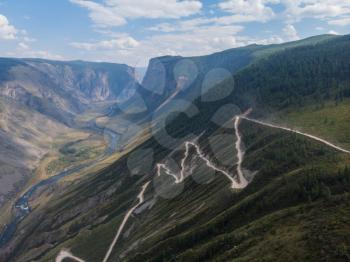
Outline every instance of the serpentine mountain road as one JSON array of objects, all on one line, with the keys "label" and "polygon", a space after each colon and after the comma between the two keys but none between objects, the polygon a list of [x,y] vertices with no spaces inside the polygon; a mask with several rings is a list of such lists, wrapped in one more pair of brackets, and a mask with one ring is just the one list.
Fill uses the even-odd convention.
[{"label": "serpentine mountain road", "polygon": [[213,163],[209,159],[195,142],[189,141],[185,142],[185,152],[184,156],[181,161],[181,169],[179,175],[173,173],[165,164],[159,163],[157,165],[157,174],[158,176],[162,175],[161,170],[164,170],[165,174],[170,176],[174,178],[176,184],[183,182],[186,177],[186,168],[185,164],[187,159],[189,156],[189,151],[190,147],[194,147],[196,151],[198,157],[204,161],[208,167],[216,171],[221,173],[231,181],[231,188],[236,189],[240,189],[245,188],[248,184],[248,182],[244,176],[243,171],[241,166],[243,161],[244,153],[242,149],[242,138],[239,132],[239,125],[241,120],[240,116],[236,116],[234,122],[234,126],[236,139],[235,146],[237,153],[237,160],[238,158],[237,167],[237,173],[239,181],[236,180],[234,175],[228,172],[223,169],[218,167]]},{"label": "serpentine mountain road", "polygon": [[[204,160],[207,166],[225,175],[232,183],[231,188],[244,188],[248,185],[248,181],[244,177],[241,165],[243,161],[244,155],[242,148],[242,138],[239,132],[239,126],[241,119],[261,125],[294,133],[304,136],[324,144],[341,152],[350,154],[350,151],[336,145],[326,140],[316,136],[293,129],[250,118],[244,115],[234,117],[234,124],[236,139],[235,145],[237,153],[237,175],[239,179],[238,183],[233,176],[224,170],[217,167],[208,159],[197,144],[189,141],[185,142],[185,153],[183,158],[181,161],[181,170],[179,175],[174,174],[165,164],[157,163],[157,175],[160,176],[162,168],[165,172],[165,174],[173,177],[176,183],[181,183],[186,178],[185,173],[185,163],[189,153],[189,149],[192,145],[196,150],[197,155],[203,160]],[[118,229],[117,233],[106,254],[102,262],[107,262],[124,227],[129,218],[137,207],[139,207],[144,201],[144,193],[150,182],[150,181],[143,185],[141,191],[137,197],[139,202],[128,211]],[[83,260],[74,256],[69,251],[62,250],[56,258],[56,262],[61,262],[66,258],[70,258],[80,262],[86,262]]]}]

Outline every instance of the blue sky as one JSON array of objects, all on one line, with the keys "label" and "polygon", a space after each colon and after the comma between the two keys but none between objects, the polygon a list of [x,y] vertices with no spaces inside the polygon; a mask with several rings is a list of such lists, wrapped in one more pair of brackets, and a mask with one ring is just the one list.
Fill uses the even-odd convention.
[{"label": "blue sky", "polygon": [[296,40],[314,35],[329,33],[336,34],[350,34],[350,0],[210,0],[206,1],[190,0],[59,0],[52,1],[42,0],[0,0],[0,56],[21,57],[36,57],[69,60],[77,59],[126,63],[132,66],[146,66],[149,58],[164,55],[176,55],[191,56],[207,54],[226,49],[255,43],[262,44],[278,43]]}]

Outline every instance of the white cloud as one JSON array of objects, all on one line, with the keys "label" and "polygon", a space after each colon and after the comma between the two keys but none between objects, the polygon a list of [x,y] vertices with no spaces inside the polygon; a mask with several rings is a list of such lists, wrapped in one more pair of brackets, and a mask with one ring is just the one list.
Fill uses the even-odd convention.
[{"label": "white cloud", "polygon": [[286,25],[283,29],[284,36],[285,36],[287,41],[292,41],[299,40],[300,38],[297,31],[294,26],[289,24],[290,25]]},{"label": "white cloud", "polygon": [[14,26],[10,24],[8,20],[5,16],[0,14],[0,39],[11,40],[11,39],[15,39],[17,34],[17,30]]},{"label": "white cloud", "polygon": [[100,41],[91,43],[92,42],[75,42],[71,43],[71,46],[81,49],[89,51],[96,50],[102,50],[123,49],[129,49],[137,47],[139,44],[139,42],[133,38],[129,36],[123,36],[125,37],[120,37],[116,39]]},{"label": "white cloud", "polygon": [[151,37],[145,41],[146,45],[151,46],[160,46],[159,50],[166,50],[170,51],[174,54],[179,54],[188,56],[193,55],[200,55],[225,49],[235,47],[237,46],[236,35],[244,29],[240,26],[226,26],[214,25],[212,26],[207,26],[197,27],[192,30],[178,33],[158,35]]},{"label": "white cloud", "polygon": [[126,23],[126,19],[145,18],[179,18],[198,13],[202,7],[202,2],[195,0],[187,0],[183,1],[173,0],[162,1],[156,0],[131,1],[127,0],[105,0],[103,4],[88,0],[69,0],[73,3],[88,9],[90,12],[89,16],[95,24],[96,26],[103,27],[110,27],[122,25]]},{"label": "white cloud", "polygon": [[274,4],[278,2],[274,0],[227,0],[218,4],[219,8],[227,12],[232,13],[232,16],[225,16],[218,19],[227,24],[229,23],[250,22],[257,21],[261,22],[265,22],[273,18],[275,15],[274,11],[266,4]]},{"label": "white cloud", "polygon": [[87,8],[90,12],[89,17],[90,15],[91,20],[98,26],[105,27],[114,26],[118,26],[122,25],[126,23],[126,20],[122,17],[109,8],[101,4],[92,1],[82,0],[70,0],[72,3],[80,5],[82,7]]},{"label": "white cloud", "polygon": [[335,18],[342,15],[350,16],[350,1],[338,0],[297,0],[299,1],[293,0],[280,0],[286,7],[285,13],[288,20],[294,22],[299,21],[304,18],[313,18],[317,19],[328,20],[331,18]]},{"label": "white cloud", "polygon": [[28,45],[36,41],[36,39],[29,37],[27,31],[22,29],[18,29],[11,25],[6,16],[0,14],[0,39],[9,40],[15,40],[14,45],[10,44],[14,47],[9,50],[4,49],[3,54],[7,56],[18,57],[25,57],[42,58],[60,60],[64,59],[63,57],[44,50],[34,50]]},{"label": "white cloud", "polygon": [[207,26],[193,27],[192,30],[180,31],[169,33],[150,36],[143,40],[139,40],[138,44],[128,46],[128,48],[122,48],[119,41],[109,40],[92,43],[72,43],[73,46],[79,49],[87,50],[91,56],[95,56],[98,52],[99,59],[126,63],[132,65],[139,64],[146,65],[150,57],[154,57],[166,55],[174,55],[191,56],[208,54],[230,48],[236,47],[244,44],[236,35],[244,29],[240,26],[225,26],[215,25],[213,26]]},{"label": "white cloud", "polygon": [[15,57],[30,58],[39,58],[55,60],[63,60],[65,59],[62,55],[55,54],[49,51],[43,50],[38,50],[31,48],[28,42],[22,42],[24,41],[20,42],[19,42],[15,49],[6,53],[7,56]]},{"label": "white cloud", "polygon": [[197,28],[205,26],[211,26],[215,25],[215,21],[212,17],[211,19],[205,18],[196,18],[194,19],[184,20],[174,23],[165,23],[159,24],[155,26],[150,27],[149,30],[156,31],[164,32],[168,33],[173,32],[182,32],[195,31]]},{"label": "white cloud", "polygon": [[227,0],[222,2],[217,5],[219,8],[227,13],[231,13],[230,15],[226,15],[211,17],[210,18],[204,17],[180,21],[176,23],[164,23],[154,26],[153,26],[148,29],[155,31],[167,32],[186,31],[190,31],[200,26],[204,26],[231,25],[250,22],[265,22],[275,17],[275,13],[273,12],[272,8],[268,7],[267,4],[275,4],[280,0]]},{"label": "white cloud", "polygon": [[63,56],[49,52],[50,51],[40,50],[34,50],[27,52],[27,53],[26,57],[30,57],[39,58],[55,60],[63,60],[65,59],[64,56]]},{"label": "white cloud", "polygon": [[194,14],[198,13],[202,7],[202,3],[197,0],[186,0],[182,1],[174,0],[161,1],[157,0],[129,1],[131,0],[106,0],[106,5],[116,10],[121,10],[119,11],[124,17],[131,18],[141,18],[139,17],[148,18],[176,18],[185,17]]},{"label": "white cloud", "polygon": [[345,26],[350,25],[350,15],[349,17],[336,19],[329,21],[329,24],[339,26]]},{"label": "white cloud", "polygon": [[5,55],[10,57],[29,58],[39,58],[53,60],[65,60],[65,57],[60,55],[55,54],[48,51],[43,50],[39,50],[21,49],[19,46],[16,50],[7,52],[6,51]]},{"label": "white cloud", "polygon": [[45,50],[30,50],[28,46],[28,49],[20,50],[17,51],[16,54],[17,57],[34,58],[40,58],[54,60],[64,60],[64,57],[60,55],[55,54]]}]

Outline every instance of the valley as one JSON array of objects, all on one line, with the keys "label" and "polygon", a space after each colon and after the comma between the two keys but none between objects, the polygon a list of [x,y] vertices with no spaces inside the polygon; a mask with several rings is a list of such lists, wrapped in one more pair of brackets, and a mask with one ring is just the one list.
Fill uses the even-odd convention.
[{"label": "valley", "polygon": [[[100,162],[117,150],[117,141],[118,135],[109,130],[104,134],[105,130],[102,126],[96,129],[95,118],[92,119],[93,125],[84,120],[84,115],[90,114],[88,109],[91,105],[85,104],[89,99],[78,92],[75,97],[68,98],[60,88],[73,88],[74,82],[82,80],[71,79],[74,70],[86,70],[78,74],[86,74],[91,78],[96,78],[100,76],[89,75],[89,66],[82,63],[61,64],[54,62],[39,60],[31,60],[23,61],[11,59],[1,59],[2,70],[9,70],[6,79],[0,79],[5,87],[1,89],[1,131],[5,136],[11,134],[11,139],[15,139],[8,148],[21,146],[25,146],[20,153],[11,153],[13,159],[5,164],[14,170],[20,168],[19,162],[25,160],[27,172],[20,175],[21,186],[11,190],[11,183],[18,183],[15,173],[6,175],[6,168],[0,174],[0,179],[10,178],[8,185],[4,180],[1,184],[8,192],[4,191],[0,204],[1,212],[0,220],[2,225],[0,237],[0,246],[5,245],[11,238],[15,232],[18,224],[37,206],[46,202],[37,202],[36,197],[54,186],[63,178],[69,176]],[[96,96],[96,91],[92,92],[91,100],[101,100],[96,107],[92,106],[97,116],[104,116],[106,108],[110,107],[111,101],[103,102],[105,98]],[[57,107],[51,111],[43,111],[40,99],[56,100],[57,104],[53,103],[48,105]],[[108,87],[108,78],[103,75],[105,84],[110,96],[114,99],[114,92],[121,92],[113,90],[113,83]],[[34,94],[38,105],[25,102],[26,99],[31,99]],[[2,162],[6,159],[7,152],[2,150]],[[29,80],[23,78],[24,73],[32,74]],[[74,119],[74,115],[79,116],[78,122]],[[41,78],[46,78],[46,83],[41,82]],[[129,84],[133,81],[131,75]],[[62,82],[68,81],[61,86]],[[28,151],[28,156],[24,155]],[[103,72],[98,74],[107,74]]]},{"label": "valley", "polygon": [[[321,261],[346,261],[350,256],[349,221],[350,151],[348,143],[349,77],[349,36],[332,36],[326,35],[278,45],[252,45],[198,57],[167,56],[151,59],[143,81],[139,84],[134,78],[133,69],[124,65],[75,61],[61,62],[34,60],[0,60],[8,73],[1,85],[2,116],[1,135],[15,139],[4,150],[11,149],[17,160],[13,166],[25,159],[31,163],[26,179],[10,200],[5,201],[2,210],[6,210],[0,221],[6,225],[1,232],[0,260],[9,261],[104,261],[262,261]],[[21,146],[25,147],[29,154],[19,154]],[[28,121],[28,111],[38,122]]]}]

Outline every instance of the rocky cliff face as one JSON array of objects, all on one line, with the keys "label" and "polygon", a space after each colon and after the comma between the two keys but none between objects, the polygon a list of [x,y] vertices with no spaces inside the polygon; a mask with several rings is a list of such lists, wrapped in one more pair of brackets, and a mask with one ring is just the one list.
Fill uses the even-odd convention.
[{"label": "rocky cliff face", "polygon": [[[256,49],[249,47],[238,49],[233,49],[205,56],[197,57],[166,56],[151,59],[149,63],[147,71],[143,79],[142,84],[137,90],[138,95],[140,95],[148,109],[148,113],[161,110],[166,111],[173,106],[172,100],[177,99],[183,99],[191,102],[197,98],[203,93],[208,91],[207,89],[212,87],[231,76],[236,72],[241,69],[252,61],[252,54]],[[212,83],[206,83],[208,79],[216,81]]]},{"label": "rocky cliff face", "polygon": [[80,113],[88,106],[92,103],[98,102],[113,101],[129,95],[128,90],[133,90],[138,84],[134,76],[134,69],[125,65],[104,63],[72,62],[61,62],[31,59],[0,59],[0,96],[16,101],[68,125],[73,115]]},{"label": "rocky cliff face", "polygon": [[102,63],[99,64],[83,62],[51,62],[34,60],[36,61],[30,61],[29,64],[50,77],[50,78],[59,88],[73,92],[78,98],[84,98],[91,101],[103,101],[113,99],[115,99],[124,88],[137,82],[134,77],[134,69],[125,65]]}]

